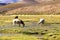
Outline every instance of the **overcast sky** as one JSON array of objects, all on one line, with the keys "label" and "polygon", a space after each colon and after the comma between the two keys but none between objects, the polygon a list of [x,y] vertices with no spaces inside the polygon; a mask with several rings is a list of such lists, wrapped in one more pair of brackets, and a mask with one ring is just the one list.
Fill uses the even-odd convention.
[{"label": "overcast sky", "polygon": [[0,0],[0,3],[13,3],[21,0]]}]

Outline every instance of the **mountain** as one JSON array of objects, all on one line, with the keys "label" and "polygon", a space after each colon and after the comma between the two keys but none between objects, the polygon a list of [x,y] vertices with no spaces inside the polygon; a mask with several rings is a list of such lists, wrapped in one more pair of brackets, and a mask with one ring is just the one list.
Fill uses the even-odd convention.
[{"label": "mountain", "polygon": [[4,6],[0,7],[0,12],[6,11],[4,12],[7,14],[60,14],[60,0],[22,0],[22,1],[15,3]]},{"label": "mountain", "polygon": [[8,5],[5,3],[0,3],[0,6],[4,5]]}]

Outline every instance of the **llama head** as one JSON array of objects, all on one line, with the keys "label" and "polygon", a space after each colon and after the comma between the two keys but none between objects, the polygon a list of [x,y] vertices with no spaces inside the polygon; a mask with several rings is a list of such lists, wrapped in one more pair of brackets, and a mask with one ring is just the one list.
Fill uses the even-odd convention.
[{"label": "llama head", "polygon": [[16,16],[15,19],[18,19],[18,16]]}]

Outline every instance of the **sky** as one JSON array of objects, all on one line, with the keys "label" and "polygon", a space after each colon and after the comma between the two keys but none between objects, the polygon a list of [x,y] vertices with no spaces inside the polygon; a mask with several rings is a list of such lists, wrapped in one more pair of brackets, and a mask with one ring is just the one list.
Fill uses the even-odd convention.
[{"label": "sky", "polygon": [[20,1],[21,0],[0,0],[0,3],[12,3]]}]

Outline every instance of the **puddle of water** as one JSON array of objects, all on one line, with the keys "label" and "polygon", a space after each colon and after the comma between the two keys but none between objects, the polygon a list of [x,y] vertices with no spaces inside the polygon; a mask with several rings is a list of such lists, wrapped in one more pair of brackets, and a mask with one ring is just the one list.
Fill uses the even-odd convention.
[{"label": "puddle of water", "polygon": [[0,32],[0,36],[12,36],[16,34],[1,34]]}]

